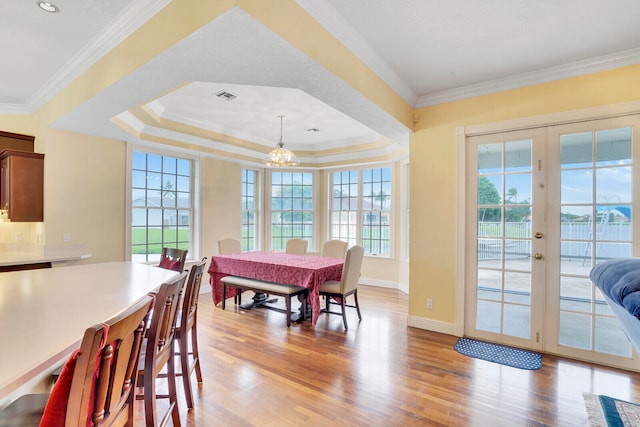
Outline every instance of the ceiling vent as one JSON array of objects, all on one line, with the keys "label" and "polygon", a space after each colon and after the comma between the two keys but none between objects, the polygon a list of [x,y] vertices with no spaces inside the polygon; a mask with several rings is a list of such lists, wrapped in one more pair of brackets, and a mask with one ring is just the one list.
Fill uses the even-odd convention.
[{"label": "ceiling vent", "polygon": [[235,99],[237,96],[229,92],[223,90],[215,94],[216,97],[227,100],[228,101]]}]

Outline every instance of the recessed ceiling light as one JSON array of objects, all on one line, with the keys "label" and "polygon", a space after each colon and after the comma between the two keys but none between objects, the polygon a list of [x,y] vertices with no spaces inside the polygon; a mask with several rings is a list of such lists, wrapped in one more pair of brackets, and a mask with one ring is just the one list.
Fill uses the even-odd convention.
[{"label": "recessed ceiling light", "polygon": [[36,4],[43,10],[47,12],[54,13],[58,12],[59,8],[55,5],[49,2],[41,1],[40,1]]}]

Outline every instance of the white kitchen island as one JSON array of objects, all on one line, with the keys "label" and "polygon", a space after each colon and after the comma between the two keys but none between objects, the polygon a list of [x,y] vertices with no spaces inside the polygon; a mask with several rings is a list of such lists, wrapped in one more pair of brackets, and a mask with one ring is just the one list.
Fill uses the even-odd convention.
[{"label": "white kitchen island", "polygon": [[112,317],[178,273],[153,266],[129,262],[111,262],[0,273],[0,409],[23,393],[33,390],[78,346],[86,328]]}]

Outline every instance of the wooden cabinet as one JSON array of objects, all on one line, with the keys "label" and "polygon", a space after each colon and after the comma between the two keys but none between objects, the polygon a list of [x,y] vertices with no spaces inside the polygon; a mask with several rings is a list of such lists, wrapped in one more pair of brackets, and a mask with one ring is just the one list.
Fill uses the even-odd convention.
[{"label": "wooden cabinet", "polygon": [[0,152],[6,149],[11,149],[16,150],[34,152],[34,143],[35,137],[33,136],[13,133],[4,131],[0,131]]},{"label": "wooden cabinet", "polygon": [[43,222],[43,195],[44,173],[44,154],[15,150],[5,150],[0,153],[0,208],[11,222]]},{"label": "wooden cabinet", "polygon": [[52,267],[52,262],[40,262],[38,263],[24,264],[20,264],[4,266],[0,266],[0,273],[3,272],[21,271],[28,270],[48,268]]}]

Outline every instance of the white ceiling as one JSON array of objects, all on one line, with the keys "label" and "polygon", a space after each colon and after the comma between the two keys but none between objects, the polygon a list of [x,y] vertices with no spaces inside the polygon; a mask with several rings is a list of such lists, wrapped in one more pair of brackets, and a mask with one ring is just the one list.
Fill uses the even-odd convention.
[{"label": "white ceiling", "polygon": [[[284,142],[287,147],[308,152],[378,142],[376,150],[391,155],[407,148],[409,129],[236,6],[57,121],[54,127],[119,139],[132,139],[131,135],[112,122],[113,116],[142,134],[176,139],[228,152],[243,153],[258,160],[263,155],[255,147],[276,145],[280,131],[279,115],[284,115]],[[533,3],[520,0],[300,0],[296,2],[363,61],[414,108],[640,62],[640,2],[636,0],[539,0]],[[60,12],[51,15],[38,9],[36,0],[0,1],[0,45],[1,57],[0,113],[33,113],[86,69],[172,0],[55,0]],[[180,133],[141,121],[130,109],[141,105],[164,119],[256,143],[254,147],[236,147],[212,138]],[[230,102],[213,96],[222,90],[238,96]],[[319,161],[310,154],[304,161],[310,164]],[[324,153],[322,161],[331,161],[330,155]],[[354,162],[361,154],[352,153]]]}]

